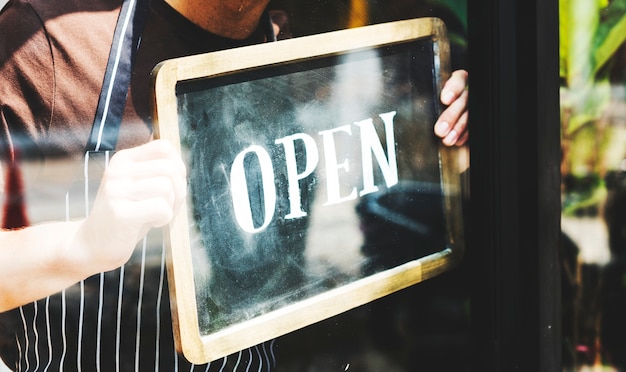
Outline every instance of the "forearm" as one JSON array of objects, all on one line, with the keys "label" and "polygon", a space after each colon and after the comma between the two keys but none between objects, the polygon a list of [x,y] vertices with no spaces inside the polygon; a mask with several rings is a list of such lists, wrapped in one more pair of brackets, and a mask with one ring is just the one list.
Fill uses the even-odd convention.
[{"label": "forearm", "polygon": [[0,313],[58,292],[96,272],[98,269],[84,260],[84,256],[80,250],[80,239],[77,239],[82,222],[54,222],[11,231],[0,231]]},{"label": "forearm", "polygon": [[89,215],[85,220],[74,222],[59,222],[37,225],[20,230],[0,231],[0,312],[40,299],[57,292],[91,275],[114,269],[124,264],[130,257],[138,241],[152,228],[161,227],[168,223],[177,212],[186,197],[186,168],[179,155],[169,143],[157,140],[139,147],[118,152],[110,161]]}]

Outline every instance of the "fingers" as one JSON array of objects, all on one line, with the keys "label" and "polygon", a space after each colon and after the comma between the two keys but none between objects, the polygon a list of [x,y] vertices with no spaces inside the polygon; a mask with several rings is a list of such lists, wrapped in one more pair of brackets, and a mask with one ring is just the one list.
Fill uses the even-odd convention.
[{"label": "fingers", "polygon": [[462,70],[456,70],[445,84],[442,90],[440,99],[443,104],[448,106],[441,114],[434,126],[434,133],[441,138],[444,145],[451,146],[455,145],[459,146],[465,144],[469,138],[468,123],[468,92],[466,89],[468,76],[466,71]]},{"label": "fingers", "polygon": [[177,210],[183,202],[186,196],[186,179],[185,172],[179,170],[179,166],[175,161],[164,159],[130,164],[124,164],[124,166],[109,166],[102,187],[109,197],[115,197],[132,201],[137,201],[159,197],[163,197],[167,202],[171,204],[173,209]]},{"label": "fingers", "polygon": [[156,140],[145,145],[118,152],[112,157],[106,170],[90,214],[83,224],[82,235],[89,237],[107,237],[104,241],[100,239],[85,238],[88,243],[86,249],[90,250],[94,259],[103,263],[109,262],[112,267],[129,257],[136,244],[147,232],[150,228],[164,226],[175,216],[186,197],[186,170],[181,158],[174,148],[164,140]]},{"label": "fingers", "polygon": [[159,176],[146,178],[132,181],[126,180],[118,182],[109,182],[103,192],[110,201],[116,212],[114,217],[127,220],[134,223],[149,224],[153,227],[165,225],[160,220],[171,218],[177,209],[178,200],[176,188],[169,177]]},{"label": "fingers", "polygon": [[466,103],[467,98],[461,98],[468,95],[465,93],[458,99],[441,114],[434,128],[435,134],[442,138],[443,144],[449,146],[458,145],[462,145],[461,139],[467,139],[468,135],[468,113],[466,107]]},{"label": "fingers", "polygon": [[440,98],[442,103],[445,105],[449,105],[453,103],[466,89],[467,85],[468,75],[467,71],[463,70],[455,70],[451,75],[444,85],[442,89]]},{"label": "fingers", "polygon": [[127,199],[136,201],[144,199],[149,199],[161,195],[176,209],[181,205],[186,196],[186,168],[181,158],[168,142],[161,140],[157,140],[139,147],[121,151],[112,158],[104,178],[111,187],[116,185],[121,189],[116,192],[116,195],[124,194]]},{"label": "fingers", "polygon": [[143,236],[139,231],[146,232],[151,228],[161,227],[170,222],[174,215],[174,209],[171,204],[163,196],[156,196],[151,198],[144,198],[140,200],[132,201],[120,201],[114,202],[113,209],[117,212],[116,216],[120,217],[119,221],[127,221],[126,226],[137,231],[136,236],[128,235],[133,236],[133,240],[140,240]]}]

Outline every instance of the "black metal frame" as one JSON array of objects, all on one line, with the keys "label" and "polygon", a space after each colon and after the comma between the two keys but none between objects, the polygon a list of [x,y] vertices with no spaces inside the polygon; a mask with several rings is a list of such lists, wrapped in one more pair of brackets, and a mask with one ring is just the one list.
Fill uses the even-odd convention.
[{"label": "black metal frame", "polygon": [[558,251],[560,232],[560,175],[558,2],[541,0],[470,0],[468,4],[469,20],[469,45],[471,146],[471,212],[467,261],[473,277],[472,309],[476,360],[474,371],[561,371],[560,278]]}]

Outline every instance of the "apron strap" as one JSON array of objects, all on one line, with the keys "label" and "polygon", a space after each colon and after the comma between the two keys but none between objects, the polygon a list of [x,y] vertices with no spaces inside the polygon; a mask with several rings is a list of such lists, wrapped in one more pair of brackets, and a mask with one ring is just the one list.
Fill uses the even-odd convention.
[{"label": "apron strap", "polygon": [[96,112],[86,151],[114,150],[116,146],[121,122],[128,95],[134,60],[138,50],[145,20],[149,11],[149,0],[124,0],[117,22]]},{"label": "apron strap", "polygon": [[[120,127],[129,89],[134,60],[141,40],[141,36],[149,8],[149,0],[124,0],[118,19],[116,27],[95,117],[87,146],[86,151],[114,151],[116,146]],[[276,41],[276,37],[269,12],[265,11],[261,21],[268,41]]]}]

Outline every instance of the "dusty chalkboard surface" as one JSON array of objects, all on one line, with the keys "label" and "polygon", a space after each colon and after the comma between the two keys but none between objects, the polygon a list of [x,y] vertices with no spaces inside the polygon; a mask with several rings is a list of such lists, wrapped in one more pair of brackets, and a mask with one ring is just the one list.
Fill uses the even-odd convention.
[{"label": "dusty chalkboard surface", "polygon": [[189,199],[184,211],[174,220],[167,235],[169,277],[178,347],[194,362],[206,362],[324,319],[428,278],[450,268],[462,253],[462,225],[459,198],[459,150],[443,149],[431,130],[440,110],[438,98],[439,89],[448,72],[448,48],[443,25],[438,19],[427,18],[355,29],[167,61],[155,68],[155,134],[178,145],[189,169]]}]

